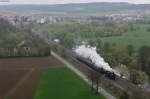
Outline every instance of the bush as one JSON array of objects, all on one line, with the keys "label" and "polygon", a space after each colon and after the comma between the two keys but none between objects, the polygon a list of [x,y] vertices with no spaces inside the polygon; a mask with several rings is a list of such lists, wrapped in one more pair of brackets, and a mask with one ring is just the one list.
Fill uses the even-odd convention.
[{"label": "bush", "polygon": [[133,69],[131,69],[130,72],[130,79],[132,82],[133,83],[137,85],[142,84],[140,85],[144,84],[144,81],[148,79],[148,77],[145,72]]}]

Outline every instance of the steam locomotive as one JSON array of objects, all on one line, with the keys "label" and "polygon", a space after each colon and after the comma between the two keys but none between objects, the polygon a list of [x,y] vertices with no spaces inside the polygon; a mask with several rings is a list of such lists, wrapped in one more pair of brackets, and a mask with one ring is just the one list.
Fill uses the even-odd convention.
[{"label": "steam locomotive", "polygon": [[[82,63],[85,64],[90,68],[102,75],[103,75],[108,78],[112,80],[115,80],[117,75],[112,71],[107,70],[101,67],[96,66],[92,61],[89,60],[91,59],[87,59],[82,57],[78,55],[73,51],[68,50],[70,51],[68,51],[67,49],[67,53],[69,54],[76,59]],[[64,47],[64,49],[65,49],[65,48]]]},{"label": "steam locomotive", "polygon": [[87,59],[83,58],[79,56],[76,56],[76,59],[81,62],[85,64],[90,68],[94,70],[102,75],[103,75],[108,78],[112,80],[115,80],[116,79],[116,75],[113,71],[109,71],[101,67],[99,67],[94,64]]}]

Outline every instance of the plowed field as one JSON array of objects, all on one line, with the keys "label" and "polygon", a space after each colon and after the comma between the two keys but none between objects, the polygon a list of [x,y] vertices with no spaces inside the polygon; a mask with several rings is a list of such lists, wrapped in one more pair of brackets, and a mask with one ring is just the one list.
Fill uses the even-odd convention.
[{"label": "plowed field", "polygon": [[49,68],[50,67],[59,67],[64,65],[53,57],[37,57],[35,58],[16,58],[4,59],[0,59],[0,99],[33,99],[33,97],[37,88],[37,86],[41,77],[41,75],[45,69]]}]

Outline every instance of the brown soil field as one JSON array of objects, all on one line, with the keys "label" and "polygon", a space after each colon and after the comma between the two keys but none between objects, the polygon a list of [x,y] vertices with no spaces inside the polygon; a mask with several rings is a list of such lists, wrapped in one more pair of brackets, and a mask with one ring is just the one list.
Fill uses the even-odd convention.
[{"label": "brown soil field", "polygon": [[10,90],[8,89],[11,89],[20,78],[21,80],[21,77],[28,71],[22,70],[10,70],[12,71],[4,70],[0,70],[0,95],[2,98],[5,94],[6,93]]},{"label": "brown soil field", "polygon": [[27,79],[23,80],[22,84],[19,86],[18,87],[18,88],[14,94],[12,93],[8,94],[9,98],[10,99],[33,99],[34,95],[34,93],[35,93],[39,82],[41,77],[41,75],[43,71],[44,70],[34,70]]},{"label": "brown soil field", "polygon": [[58,61],[58,60],[53,57],[35,57],[31,58],[12,58],[4,59],[0,59],[0,69],[24,69],[28,68],[26,69],[31,68],[43,68],[47,67],[46,68],[50,66],[62,66],[62,63]]},{"label": "brown soil field", "polygon": [[0,99],[4,97],[7,97],[7,99],[33,99],[33,97],[35,93],[36,89],[42,74],[44,70],[50,67],[56,67],[63,66],[63,64],[53,57],[34,57],[32,58],[16,58],[4,59],[0,59]]}]

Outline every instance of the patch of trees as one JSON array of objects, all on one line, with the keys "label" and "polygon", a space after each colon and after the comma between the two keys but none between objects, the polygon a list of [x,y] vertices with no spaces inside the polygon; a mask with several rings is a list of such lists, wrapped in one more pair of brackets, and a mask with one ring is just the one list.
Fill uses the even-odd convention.
[{"label": "patch of trees", "polygon": [[10,32],[15,32],[16,30],[17,29],[6,20],[2,18],[0,18],[0,39],[5,39],[6,36],[8,36]]},{"label": "patch of trees", "polygon": [[150,27],[146,30],[149,32],[150,32]]},{"label": "patch of trees", "polygon": [[142,70],[146,71],[146,73],[150,75],[150,47],[146,46],[143,46],[139,49],[138,54],[138,60],[140,63]]},{"label": "patch of trees", "polygon": [[13,42],[8,44],[8,42],[5,46],[3,45],[1,46],[0,51],[0,57],[2,58],[6,57],[4,58],[11,57],[32,57],[45,56],[49,56],[50,54],[50,49],[49,45],[45,44],[43,41],[38,38],[34,37],[35,38],[30,39],[32,38],[29,39],[29,38],[25,40],[25,39],[18,43],[19,44],[14,44]]},{"label": "patch of trees", "polygon": [[49,45],[48,45],[41,39],[37,36],[33,35],[31,31],[31,27],[27,26],[26,28],[26,26],[22,27],[17,27],[17,28],[10,23],[6,20],[4,19],[0,19],[0,57],[11,57],[34,56],[46,56],[50,55],[50,50]]},{"label": "patch of trees", "polygon": [[143,82],[147,79],[148,79],[146,74],[142,71],[134,69],[131,69],[130,72],[130,78],[131,82],[137,85],[139,84],[143,84]]},{"label": "patch of trees", "polygon": [[81,24],[77,23],[76,23],[56,25],[51,26],[48,30],[49,33],[52,34],[56,35],[59,34],[64,34],[71,35],[75,37],[77,36],[77,33],[79,33],[82,38],[91,38],[102,37],[115,36],[119,36],[129,31],[134,31],[135,29],[134,25],[132,24],[134,23],[126,22],[119,22],[121,23],[114,22],[110,22],[108,23],[79,23]]}]

